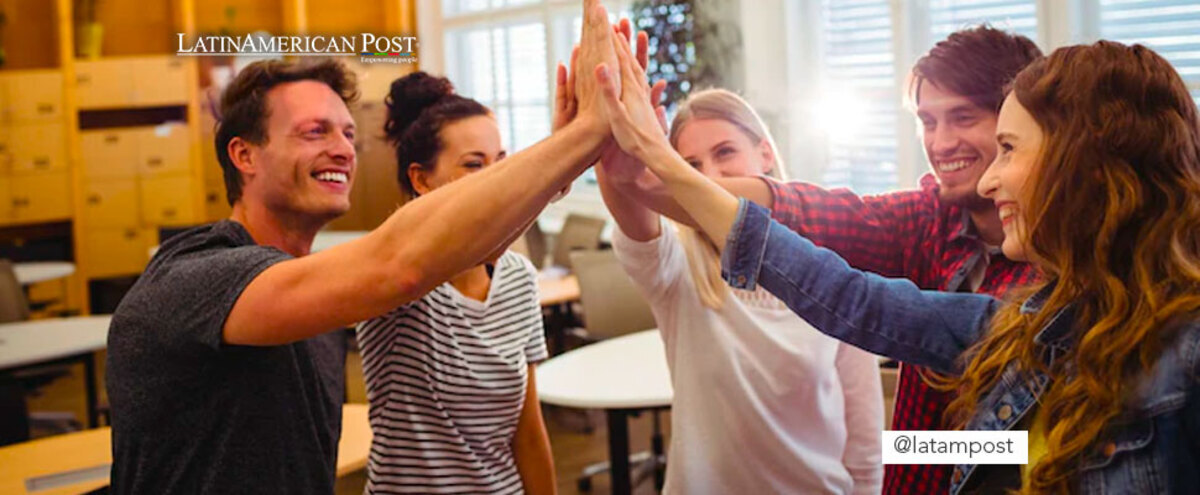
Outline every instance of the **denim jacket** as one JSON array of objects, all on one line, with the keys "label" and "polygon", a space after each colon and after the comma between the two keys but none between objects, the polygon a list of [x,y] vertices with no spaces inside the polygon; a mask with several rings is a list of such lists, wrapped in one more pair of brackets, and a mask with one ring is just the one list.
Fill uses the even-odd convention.
[{"label": "denim jacket", "polygon": [[[1000,303],[991,297],[977,294],[923,291],[907,280],[886,278],[855,270],[833,252],[817,246],[773,220],[766,209],[742,200],[722,258],[722,274],[734,288],[752,289],[759,284],[787,304],[794,312],[828,335],[871,352],[945,373],[961,373],[960,355],[981,338]],[[1185,325],[1147,373],[1140,378],[1123,414],[1109,426],[1086,456],[1075,484],[1078,493],[1200,493],[1200,321]],[[1011,430],[1036,406],[1050,379],[1042,373],[1020,371],[1010,363],[996,387],[984,395],[967,425],[968,430]],[[1069,307],[1059,312],[1034,339],[1046,348],[1047,364],[1066,355],[1075,343],[1070,335],[1073,313]],[[957,465],[952,476],[951,494],[992,491],[978,465]],[[1025,300],[1022,312],[1039,312],[1049,288]]]}]

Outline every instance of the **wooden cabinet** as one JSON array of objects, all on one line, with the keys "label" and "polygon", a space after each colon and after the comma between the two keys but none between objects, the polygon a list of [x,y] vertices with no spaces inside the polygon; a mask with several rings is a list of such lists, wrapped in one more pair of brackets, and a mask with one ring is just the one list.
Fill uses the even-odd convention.
[{"label": "wooden cabinet", "polygon": [[140,192],[142,219],[144,223],[149,225],[170,226],[186,225],[196,222],[192,199],[190,194],[182,194],[183,191],[190,191],[192,187],[192,179],[187,175],[150,178],[143,178],[140,183]]},{"label": "wooden cabinet", "polygon": [[137,180],[132,179],[114,179],[116,180],[90,181],[85,187],[83,211],[87,228],[98,229],[125,228],[139,226],[138,218],[139,206]]},{"label": "wooden cabinet", "polygon": [[63,93],[63,80],[61,72],[54,70],[38,70],[36,71],[20,71],[0,77],[6,90],[6,98],[0,101],[4,108],[3,117],[9,123],[62,122],[64,110]]},{"label": "wooden cabinet", "polygon": [[75,82],[80,109],[110,109],[178,105],[186,104],[189,98],[187,77],[189,61],[173,55],[114,58],[77,62]]},{"label": "wooden cabinet", "polygon": [[84,238],[84,250],[89,261],[87,275],[93,278],[99,278],[135,274],[142,271],[149,258],[149,250],[157,241],[157,235],[153,229],[135,228],[109,228],[105,229],[89,229]]},{"label": "wooden cabinet", "polygon": [[39,174],[24,176],[15,175],[11,177],[10,201],[12,205],[12,221],[16,223],[30,223],[66,219],[71,216],[71,194],[69,176],[65,173]]},{"label": "wooden cabinet", "polygon": [[36,124],[16,124],[9,128],[7,148],[11,157],[10,170],[12,174],[29,174],[68,171],[64,126],[60,121]]},{"label": "wooden cabinet", "polygon": [[190,170],[191,144],[191,138],[188,127],[182,124],[174,123],[169,123],[149,128],[140,129],[134,136],[137,141],[138,151],[138,171],[143,176],[158,176],[166,174],[177,174],[186,173]]},{"label": "wooden cabinet", "polygon": [[137,139],[139,134],[137,129],[111,129],[80,131],[80,148],[85,178],[92,179],[133,178],[137,176],[139,156]]},{"label": "wooden cabinet", "polygon": [[63,83],[61,72],[54,70],[29,70],[0,73],[0,175],[0,225],[66,220],[72,217],[72,197],[63,104]]}]

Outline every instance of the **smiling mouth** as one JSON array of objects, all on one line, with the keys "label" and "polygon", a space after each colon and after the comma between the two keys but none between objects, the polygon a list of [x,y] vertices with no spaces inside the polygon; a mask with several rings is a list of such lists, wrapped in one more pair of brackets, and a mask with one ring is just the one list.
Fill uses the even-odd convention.
[{"label": "smiling mouth", "polygon": [[1018,209],[1015,205],[1010,204],[1000,205],[997,211],[999,218],[1004,225],[1015,219]]},{"label": "smiling mouth", "polygon": [[964,159],[960,160],[939,162],[937,165],[937,170],[942,173],[947,173],[956,172],[970,167],[976,160],[974,159]]},{"label": "smiling mouth", "polygon": [[341,184],[346,184],[348,181],[348,174],[343,172],[319,172],[312,175],[316,180],[323,182]]}]

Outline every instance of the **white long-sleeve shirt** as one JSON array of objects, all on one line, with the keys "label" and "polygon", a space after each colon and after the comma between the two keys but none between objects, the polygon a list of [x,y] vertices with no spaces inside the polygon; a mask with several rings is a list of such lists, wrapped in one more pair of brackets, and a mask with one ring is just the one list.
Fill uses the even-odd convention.
[{"label": "white long-sleeve shirt", "polygon": [[664,224],[660,237],[644,243],[634,241],[615,228],[614,247],[623,267],[648,298],[663,338],[674,389],[671,438],[665,492],[690,494],[831,493],[879,494],[882,485],[881,432],[883,417],[882,393],[876,357],[823,335],[766,292],[731,290],[720,311],[703,306],[688,269],[685,251],[671,228]]}]

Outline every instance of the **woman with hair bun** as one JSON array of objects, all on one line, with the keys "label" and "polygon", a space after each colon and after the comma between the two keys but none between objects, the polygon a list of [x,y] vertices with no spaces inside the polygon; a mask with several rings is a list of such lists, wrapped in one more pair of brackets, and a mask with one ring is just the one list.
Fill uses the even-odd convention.
[{"label": "woman with hair bun", "polygon": [[[527,259],[503,247],[486,263],[464,271],[421,298],[359,325],[358,330],[374,435],[368,466],[367,493],[554,493],[555,478],[548,436],[540,411],[532,365],[547,358],[534,268]],[[473,99],[456,94],[450,81],[420,71],[393,81],[387,100],[388,115],[384,130],[396,153],[399,185],[407,195],[414,198],[498,162],[507,156],[493,112]]]}]

